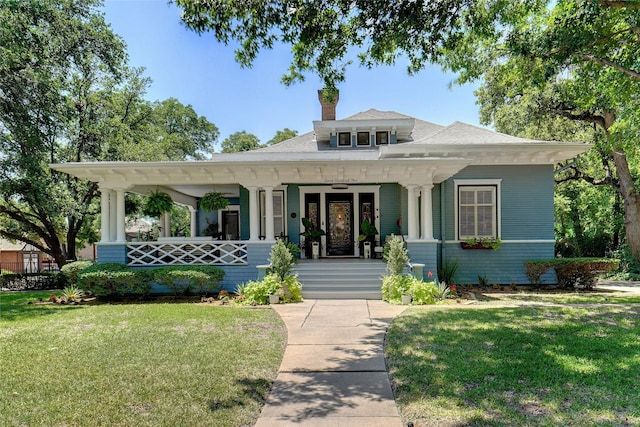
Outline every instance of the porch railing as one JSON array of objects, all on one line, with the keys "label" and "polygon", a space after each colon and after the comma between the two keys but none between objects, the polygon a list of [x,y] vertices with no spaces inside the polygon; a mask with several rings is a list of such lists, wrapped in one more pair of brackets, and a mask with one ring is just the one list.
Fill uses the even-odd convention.
[{"label": "porch railing", "polygon": [[202,264],[211,265],[248,265],[246,242],[233,241],[183,241],[181,242],[127,242],[127,249],[128,265],[135,266],[192,265]]}]

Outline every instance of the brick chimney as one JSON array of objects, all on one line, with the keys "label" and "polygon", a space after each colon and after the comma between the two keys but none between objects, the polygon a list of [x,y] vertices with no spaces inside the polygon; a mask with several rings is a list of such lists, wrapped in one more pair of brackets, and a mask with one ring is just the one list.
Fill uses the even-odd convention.
[{"label": "brick chimney", "polygon": [[332,120],[336,120],[336,106],[338,102],[339,98],[339,92],[336,90],[334,95],[332,97],[333,99],[327,98],[331,95],[327,95],[326,99],[325,94],[330,94],[331,93],[323,89],[324,90],[318,90],[318,98],[321,104],[322,110],[322,115],[321,120],[324,121]]}]

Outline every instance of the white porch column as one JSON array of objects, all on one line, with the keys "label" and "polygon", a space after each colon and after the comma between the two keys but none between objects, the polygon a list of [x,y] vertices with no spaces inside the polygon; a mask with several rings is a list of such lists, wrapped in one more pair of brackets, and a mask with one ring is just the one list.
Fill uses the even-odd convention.
[{"label": "white porch column", "polygon": [[109,241],[114,243],[117,239],[117,201],[116,192],[113,190],[109,191],[110,205],[109,217],[110,221],[109,230]]},{"label": "white porch column", "polygon": [[116,189],[116,204],[117,208],[116,217],[116,242],[126,242],[125,225],[125,193],[124,189]]},{"label": "white porch column", "polygon": [[105,188],[101,188],[101,242],[105,243],[111,241],[110,230],[110,190]]},{"label": "white porch column", "polygon": [[258,200],[258,196],[257,187],[246,187],[249,192],[249,205],[250,227],[250,240],[255,241],[259,240],[259,230],[260,226],[259,223]]},{"label": "white porch column", "polygon": [[423,185],[422,188],[421,212],[422,210],[421,221],[422,234],[421,239],[424,240],[433,240],[433,229],[432,206],[432,192],[433,184]]},{"label": "white porch column", "polygon": [[194,207],[190,206],[188,206],[188,208],[190,212],[190,236],[194,238],[197,234],[197,228],[196,217],[197,211]]},{"label": "white porch column", "polygon": [[408,240],[414,240],[418,239],[418,211],[417,200],[416,185],[407,185],[408,195]]},{"label": "white porch column", "polygon": [[265,240],[270,241],[275,240],[274,225],[274,219],[273,212],[274,214],[273,197],[273,187],[264,187],[265,193]]},{"label": "white porch column", "polygon": [[171,224],[171,216],[170,212],[165,212],[164,215],[163,222],[164,220],[163,226],[165,237],[171,237],[171,228],[170,230]]}]

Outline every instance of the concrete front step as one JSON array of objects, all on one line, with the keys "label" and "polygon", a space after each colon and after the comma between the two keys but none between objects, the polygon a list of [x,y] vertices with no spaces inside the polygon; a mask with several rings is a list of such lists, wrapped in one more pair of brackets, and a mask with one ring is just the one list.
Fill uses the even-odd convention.
[{"label": "concrete front step", "polygon": [[324,259],[320,260],[305,260],[296,265],[295,270],[298,274],[298,280],[303,284],[303,297],[309,299],[381,299],[381,278],[385,271],[386,265],[381,260],[349,259],[331,260]]}]

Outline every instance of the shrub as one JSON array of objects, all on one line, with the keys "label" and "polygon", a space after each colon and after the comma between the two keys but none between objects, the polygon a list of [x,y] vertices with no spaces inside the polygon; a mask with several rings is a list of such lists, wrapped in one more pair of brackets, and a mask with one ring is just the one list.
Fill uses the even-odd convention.
[{"label": "shrub", "polygon": [[400,304],[402,300],[402,295],[412,295],[412,304],[434,304],[437,296],[438,292],[435,282],[425,282],[410,275],[406,274],[400,275],[387,275],[383,277],[382,293],[384,300],[392,304]]},{"label": "shrub", "polygon": [[218,267],[202,265],[196,265],[192,266],[170,266],[149,270],[152,280],[172,290],[175,297],[189,293],[192,289],[196,291],[201,295],[207,295],[220,289],[221,285],[220,282],[224,276],[224,271]]},{"label": "shrub", "polygon": [[65,276],[66,280],[69,285],[77,285],[78,281],[78,274],[85,269],[94,265],[94,261],[75,261],[64,265],[59,271]]},{"label": "shrub", "polygon": [[458,260],[448,260],[443,260],[442,266],[439,266],[437,270],[438,279],[443,282],[447,284],[455,284],[455,276],[459,266]]},{"label": "shrub", "polygon": [[[441,299],[445,299],[448,292],[440,292],[435,282],[434,281],[426,282],[414,278],[411,284],[410,293],[412,296],[412,304],[423,305],[436,303],[436,297],[441,297]],[[445,284],[445,288],[448,289]]]},{"label": "shrub", "polygon": [[302,286],[295,275],[286,276],[282,281],[278,275],[273,273],[268,275],[261,281],[251,281],[236,288],[236,292],[244,297],[243,303],[253,305],[263,305],[269,303],[269,295],[279,295],[283,302],[298,302],[302,301]]},{"label": "shrub", "polygon": [[271,248],[269,260],[271,267],[271,272],[279,277],[281,281],[291,274],[294,262],[294,259],[284,240],[277,240],[275,244]]},{"label": "shrub", "polygon": [[387,271],[387,275],[402,275],[403,271],[409,260],[408,253],[403,241],[397,236],[393,236],[386,244],[383,254],[384,259],[387,263],[386,269]]},{"label": "shrub", "polygon": [[592,289],[597,279],[598,275],[615,270],[619,267],[619,260],[602,258],[555,258],[557,259],[526,261],[524,262],[528,278],[535,284],[539,284],[541,275],[551,268],[555,269],[558,281],[558,285],[563,288],[579,288]]},{"label": "shrub", "polygon": [[85,269],[78,274],[78,287],[83,290],[99,298],[108,299],[118,298],[126,295],[133,296],[147,296],[151,289],[149,273],[145,270],[139,269],[133,270],[124,264],[116,263],[104,263],[102,264],[96,264]]}]

